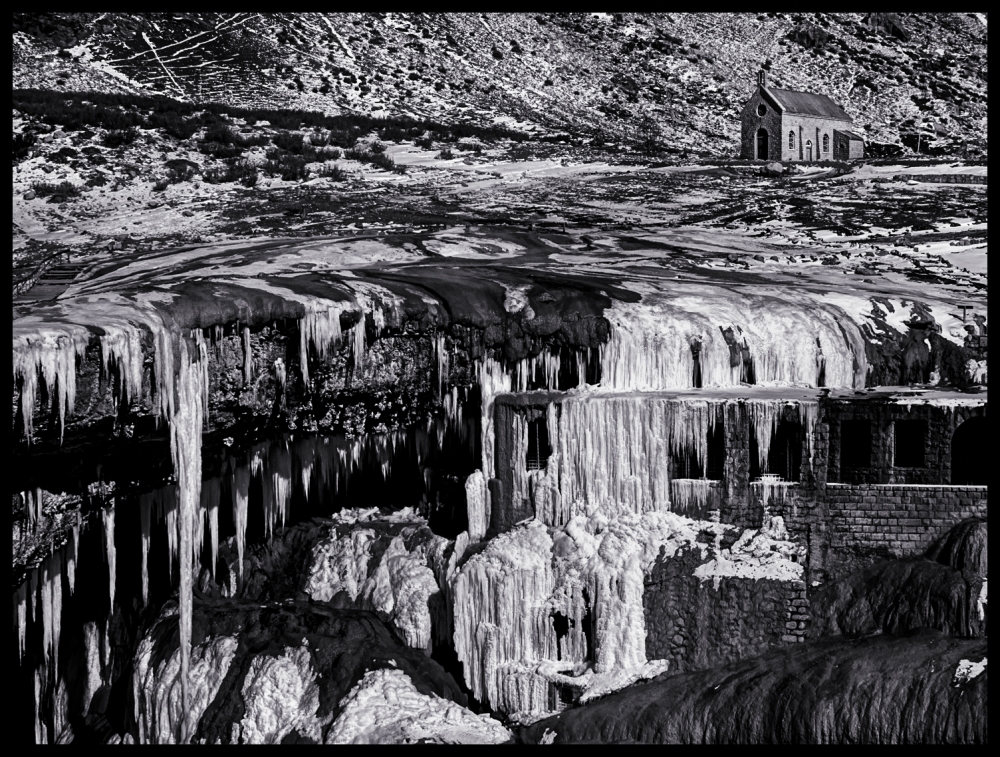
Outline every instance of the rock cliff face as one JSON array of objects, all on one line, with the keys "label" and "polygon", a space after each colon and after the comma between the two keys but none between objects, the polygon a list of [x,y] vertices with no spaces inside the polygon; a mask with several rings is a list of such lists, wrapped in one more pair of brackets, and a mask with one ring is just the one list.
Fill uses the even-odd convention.
[{"label": "rock cliff face", "polygon": [[949,743],[984,744],[988,742],[986,669],[971,679],[962,674],[969,661],[986,661],[986,639],[958,639],[929,629],[906,636],[876,636],[849,642],[836,638],[821,639],[723,667],[660,678],[536,723],[525,730],[524,740],[534,743],[765,743],[895,743],[918,744]]}]

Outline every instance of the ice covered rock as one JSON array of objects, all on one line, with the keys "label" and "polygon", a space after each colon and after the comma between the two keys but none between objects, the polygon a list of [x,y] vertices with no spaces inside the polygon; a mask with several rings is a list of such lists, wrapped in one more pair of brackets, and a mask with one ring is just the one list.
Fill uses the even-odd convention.
[{"label": "ice covered rock", "polygon": [[386,668],[367,673],[341,703],[342,712],[331,728],[325,743],[384,744],[427,743],[460,744],[487,744],[504,743],[512,738],[508,730],[487,715],[477,715],[465,708],[437,696],[421,694],[406,674],[399,670]]},{"label": "ice covered rock", "polygon": [[140,643],[134,662],[133,684],[139,736],[142,743],[177,743],[183,726],[192,741],[214,743],[276,743],[286,740],[323,742],[342,709],[340,703],[367,672],[393,667],[406,675],[420,694],[463,706],[467,701],[450,675],[421,652],[401,645],[374,614],[357,610],[338,610],[308,602],[259,603],[236,600],[216,600],[195,603],[193,610],[193,633],[190,669],[189,708],[181,706],[176,603],[167,603],[158,620]]}]

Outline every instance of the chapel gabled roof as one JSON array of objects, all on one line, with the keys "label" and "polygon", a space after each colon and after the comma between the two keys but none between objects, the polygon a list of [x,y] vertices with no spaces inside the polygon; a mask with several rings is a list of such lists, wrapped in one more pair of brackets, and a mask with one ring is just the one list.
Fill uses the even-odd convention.
[{"label": "chapel gabled roof", "polygon": [[797,114],[817,116],[837,120],[853,121],[844,109],[827,96],[797,91],[767,87],[768,92],[781,105],[785,112]]}]

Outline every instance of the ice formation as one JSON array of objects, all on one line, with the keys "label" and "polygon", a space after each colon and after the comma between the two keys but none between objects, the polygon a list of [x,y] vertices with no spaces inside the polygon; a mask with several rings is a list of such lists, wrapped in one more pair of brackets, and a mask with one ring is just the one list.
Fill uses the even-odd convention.
[{"label": "ice formation", "polygon": [[340,305],[328,308],[330,309],[307,312],[299,322],[300,338],[300,366],[304,384],[309,387],[309,347],[311,346],[320,361],[324,360],[330,349],[339,346],[342,336],[340,318],[342,311]]},{"label": "ice formation", "polygon": [[703,581],[712,579],[714,588],[718,588],[723,577],[735,577],[755,580],[764,579],[780,581],[803,581],[803,571],[804,549],[790,539],[781,516],[767,516],[761,529],[746,529],[731,548],[719,551],[714,558],[696,568],[693,574]]},{"label": "ice formation", "polygon": [[761,503],[766,514],[772,505],[782,507],[786,501],[789,489],[795,486],[795,482],[784,481],[775,474],[762,474],[759,480],[750,482],[750,487],[752,499]]},{"label": "ice formation", "polygon": [[690,512],[702,512],[708,509],[718,509],[719,499],[719,481],[704,478],[696,479],[675,478],[670,480],[670,498],[672,511],[683,514]]},{"label": "ice formation", "polygon": [[194,734],[200,719],[217,694],[235,656],[238,645],[236,637],[222,636],[202,642],[192,648],[187,679],[188,697],[184,705],[180,649],[174,650],[172,654],[157,665],[153,665],[155,643],[151,634],[147,634],[140,643],[134,659],[133,676],[133,703],[140,744],[167,744],[182,743],[186,735]]},{"label": "ice formation", "polygon": [[381,669],[368,672],[341,702],[342,711],[328,733],[325,744],[399,744],[410,743],[491,744],[504,743],[512,739],[509,731],[487,715],[477,715],[457,704],[433,695],[421,694],[403,671],[396,669]]},{"label": "ice formation", "polygon": [[746,383],[864,388],[867,372],[864,341],[858,326],[842,309],[831,303],[811,301],[806,306],[785,296],[747,295],[721,287],[705,287],[695,294],[688,289],[685,293],[648,291],[638,303],[615,302],[604,314],[612,326],[609,342],[601,347],[602,386],[611,389],[657,390],[695,387],[696,362],[703,386],[736,386]]},{"label": "ice formation", "polygon": [[241,583],[243,576],[243,563],[246,539],[247,517],[251,472],[247,467],[239,466],[234,469],[231,487],[233,515],[238,558],[238,575]]},{"label": "ice formation", "polygon": [[488,492],[485,478],[481,470],[475,470],[467,479],[465,484],[468,524],[468,533],[470,541],[478,541],[483,537],[488,529],[491,515],[488,497]]},{"label": "ice formation", "polygon": [[253,361],[251,340],[249,327],[244,325],[241,331],[241,335],[243,354],[243,374],[244,386],[250,386],[252,379],[252,369]]},{"label": "ice formation", "polygon": [[260,655],[254,658],[246,675],[241,692],[246,707],[241,722],[233,725],[232,742],[243,744],[277,744],[294,729],[304,736],[322,743],[322,728],[332,720],[332,715],[321,718],[316,716],[320,703],[320,689],[312,663],[307,641],[304,637],[301,647],[286,647],[282,656]]},{"label": "ice formation", "polygon": [[[191,637],[192,587],[192,562],[199,557],[194,548],[193,532],[195,519],[200,517],[201,458],[203,415],[203,388],[204,374],[201,365],[191,360],[186,342],[180,341],[180,364],[177,379],[177,407],[170,423],[171,450],[178,491],[178,546],[180,557],[179,585],[180,649],[182,696],[184,711],[188,709],[187,683]],[[184,733],[181,741],[186,741],[190,734]]]},{"label": "ice formation", "polygon": [[29,332],[22,326],[25,335],[19,335],[18,330],[14,331],[13,376],[15,386],[20,382],[20,411],[27,439],[30,443],[33,431],[33,419],[38,388],[38,377],[41,376],[49,393],[53,397],[60,421],[60,440],[65,426],[65,418],[73,412],[76,392],[76,361],[83,358],[89,341],[89,332],[82,327],[73,328],[69,333],[53,331],[45,326],[44,322],[38,322]]},{"label": "ice formation", "polygon": [[[703,521],[695,521],[669,512],[621,513],[611,517],[594,507],[588,515],[578,514],[562,527],[552,528],[537,520],[528,521],[491,540],[482,551],[469,558],[451,582],[454,604],[454,637],[456,654],[463,663],[466,683],[477,698],[500,711],[529,717],[529,713],[552,711],[551,684],[560,684],[583,690],[599,681],[604,686],[651,669],[645,655],[645,626],[642,600],[644,579],[660,554],[668,559],[682,549],[698,549],[703,555],[708,546],[696,539],[700,531],[720,532],[728,527]],[[556,634],[555,616],[566,618],[568,631]],[[593,628],[588,639],[587,623]]]},{"label": "ice formation", "polygon": [[709,434],[732,410],[746,409],[759,444],[761,468],[766,472],[771,440],[787,405],[796,408],[805,435],[811,440],[818,415],[817,401],[804,399],[793,402],[768,398],[722,398],[696,399],[647,394],[605,394],[598,391],[566,395],[557,403],[549,403],[546,413],[551,453],[543,469],[530,471],[516,461],[525,460],[528,446],[528,424],[520,413],[513,417],[513,501],[530,501],[537,515],[549,525],[560,525],[590,507],[601,506],[609,513],[671,510],[671,502],[677,499],[680,510],[707,505],[713,485],[709,480],[680,479],[673,483],[669,475],[671,455],[692,455],[702,467],[707,463]]},{"label": "ice formation", "polygon": [[953,685],[958,686],[976,677],[985,671],[987,666],[987,658],[984,657],[980,662],[973,662],[966,659],[960,660],[953,677]]},{"label": "ice formation", "polygon": [[101,510],[107,566],[109,577],[109,612],[113,613],[114,606],[116,579],[116,551],[114,535],[115,517],[115,507],[108,507]]},{"label": "ice formation", "polygon": [[[391,538],[389,545],[376,561],[372,564],[372,545],[378,538],[374,528],[365,528],[354,525],[332,527],[327,537],[314,544],[303,590],[315,601],[327,602],[342,590],[360,607],[375,611],[380,617],[391,622],[408,646],[430,651],[432,639],[432,623],[428,599],[440,591],[437,578],[429,562],[437,542],[445,542],[444,538],[435,536],[427,543],[421,543],[408,550],[406,543],[423,524],[422,518],[417,524],[406,526]],[[376,513],[357,515],[361,522],[371,522]]]},{"label": "ice formation", "polygon": [[[508,661],[548,659],[556,656],[556,638],[544,604],[554,587],[554,577],[550,558],[552,542],[543,523],[532,521],[524,526],[500,535],[488,542],[484,550],[472,556],[461,568],[454,580],[452,591],[454,602],[454,639],[457,656],[464,664],[466,683],[479,701],[487,701],[495,708],[510,711],[534,709],[500,695],[512,693],[505,689],[501,666]],[[547,684],[543,701],[538,704],[547,705]]]}]

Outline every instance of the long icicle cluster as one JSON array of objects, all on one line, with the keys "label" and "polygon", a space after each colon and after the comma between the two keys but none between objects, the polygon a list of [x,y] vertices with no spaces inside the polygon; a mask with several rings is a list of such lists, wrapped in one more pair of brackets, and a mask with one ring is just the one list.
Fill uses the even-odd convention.
[{"label": "long icicle cluster", "polygon": [[43,332],[39,337],[15,337],[13,355],[13,376],[15,384],[21,382],[20,411],[29,444],[33,433],[33,418],[40,374],[50,394],[54,394],[54,399],[60,422],[60,442],[63,436],[66,417],[73,413],[76,394],[76,362],[84,357],[89,338],[89,332],[73,330],[69,334],[61,333],[56,334]]},{"label": "long icicle cluster", "polygon": [[[188,709],[188,674],[191,641],[192,603],[192,562],[197,556],[194,550],[193,523],[199,513],[201,478],[201,447],[203,420],[203,385],[204,377],[202,366],[190,359],[187,343],[182,339],[180,343],[180,363],[177,378],[177,400],[176,411],[171,420],[171,451],[178,489],[178,514],[180,566],[179,603],[182,697],[184,711]],[[178,737],[181,743],[186,742],[190,734],[182,733]]]}]

